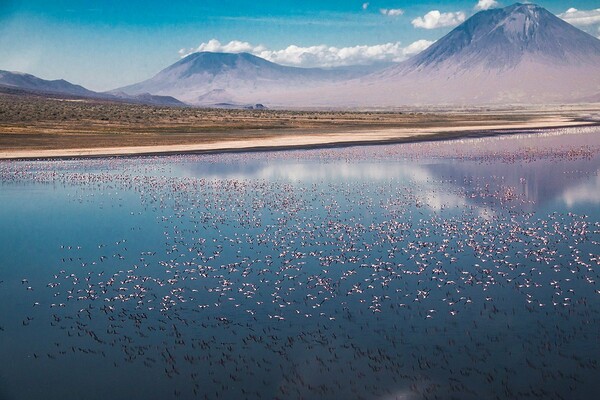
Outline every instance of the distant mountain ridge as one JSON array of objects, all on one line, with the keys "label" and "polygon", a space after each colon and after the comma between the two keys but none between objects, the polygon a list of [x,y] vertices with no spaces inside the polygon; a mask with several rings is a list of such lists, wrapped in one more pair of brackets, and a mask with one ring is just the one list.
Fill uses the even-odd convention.
[{"label": "distant mountain ridge", "polygon": [[26,90],[52,93],[69,94],[77,96],[87,96],[91,97],[98,96],[98,93],[89,90],[79,85],[76,85],[62,79],[58,80],[45,80],[30,74],[16,72],[12,72],[0,70],[0,85]]},{"label": "distant mountain ridge", "polygon": [[147,93],[143,93],[135,95],[130,95],[123,93],[116,93],[112,94],[95,92],[87,89],[82,86],[74,84],[62,79],[58,80],[45,80],[30,74],[0,70],[0,89],[4,88],[3,92],[8,93],[18,93],[22,95],[31,94],[39,96],[50,97],[56,95],[60,97],[71,97],[85,99],[91,99],[156,105],[177,106],[181,106],[186,104],[174,98],[167,96],[158,96]]}]

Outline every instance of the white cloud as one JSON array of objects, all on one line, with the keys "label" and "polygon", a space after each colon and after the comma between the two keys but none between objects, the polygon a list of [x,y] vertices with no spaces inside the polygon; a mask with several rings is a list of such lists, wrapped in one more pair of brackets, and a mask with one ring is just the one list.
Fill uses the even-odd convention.
[{"label": "white cloud", "polygon": [[600,23],[600,9],[588,10],[579,10],[575,8],[569,8],[568,10],[558,16],[567,22],[573,25],[580,26],[585,26],[594,25]]},{"label": "white cloud", "polygon": [[179,54],[184,57],[192,53],[205,51],[216,52],[227,52],[234,53],[247,52],[278,64],[305,67],[329,67],[353,65],[367,65],[376,62],[400,62],[411,56],[420,52],[430,46],[433,42],[426,40],[419,40],[405,47],[399,42],[374,45],[360,45],[348,47],[339,47],[323,45],[310,46],[306,47],[291,45],[281,50],[272,50],[260,45],[253,45],[247,42],[236,40],[223,44],[215,38],[192,49],[180,49]]},{"label": "white cloud", "polygon": [[497,1],[493,0],[478,0],[477,6],[476,4],[474,8],[474,9],[478,11],[485,10],[496,7],[500,4]]},{"label": "white cloud", "polygon": [[254,46],[249,43],[236,40],[231,41],[226,44],[220,44],[222,43],[214,38],[206,43],[201,43],[198,47],[194,52],[216,52],[239,53],[244,52],[253,53],[260,52],[266,50],[263,46]]},{"label": "white cloud", "polygon": [[419,17],[413,20],[412,24],[415,28],[432,29],[455,26],[465,21],[466,17],[465,13],[461,11],[457,12],[442,13],[438,10],[434,10],[429,12],[423,17]]},{"label": "white cloud", "polygon": [[411,56],[419,53],[431,46],[433,43],[432,41],[424,40],[418,40],[409,45],[410,46],[405,47],[403,51],[405,56]]},{"label": "white cloud", "polygon": [[400,9],[387,9],[383,8],[379,10],[382,15],[393,16],[400,16],[404,14],[404,10]]},{"label": "white cloud", "polygon": [[363,10],[367,10],[370,4],[369,2],[366,2],[362,4],[362,8]]}]

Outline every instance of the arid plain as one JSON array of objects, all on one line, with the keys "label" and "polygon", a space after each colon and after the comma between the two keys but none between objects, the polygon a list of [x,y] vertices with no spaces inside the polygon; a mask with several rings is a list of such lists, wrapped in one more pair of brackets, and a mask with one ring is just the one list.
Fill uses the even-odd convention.
[{"label": "arid plain", "polygon": [[600,104],[568,106],[480,108],[414,108],[387,110],[319,110],[305,111],[283,110],[258,110],[152,106],[100,101],[2,94],[0,98],[0,159],[29,158],[203,152],[281,148],[311,147],[390,142],[400,142],[508,134],[515,130],[594,124],[600,119]]}]

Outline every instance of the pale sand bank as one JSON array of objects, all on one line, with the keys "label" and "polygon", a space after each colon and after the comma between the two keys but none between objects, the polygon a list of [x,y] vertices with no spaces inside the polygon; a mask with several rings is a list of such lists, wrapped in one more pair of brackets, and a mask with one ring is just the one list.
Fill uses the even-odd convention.
[{"label": "pale sand bank", "polygon": [[337,132],[299,134],[293,133],[263,138],[215,141],[206,143],[171,145],[92,148],[60,149],[44,150],[18,150],[4,151],[0,149],[0,159],[28,159],[121,156],[216,152],[323,147],[341,145],[352,145],[419,141],[445,139],[456,139],[472,135],[482,136],[489,136],[514,133],[520,130],[582,126],[595,124],[595,122],[575,121],[568,118],[542,118],[537,120],[524,123],[478,126],[457,126],[445,128],[426,128],[418,129],[390,128],[365,131],[346,130]]}]

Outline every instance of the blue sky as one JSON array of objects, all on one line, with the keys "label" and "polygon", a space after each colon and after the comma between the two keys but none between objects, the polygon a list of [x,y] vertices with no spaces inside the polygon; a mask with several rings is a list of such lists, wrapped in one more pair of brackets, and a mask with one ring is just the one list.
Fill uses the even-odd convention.
[{"label": "blue sky", "polygon": [[[249,51],[280,63],[302,66],[329,66],[376,61],[398,61],[415,53],[445,34],[461,21],[475,13],[478,0],[462,1],[388,1],[308,0],[293,2],[271,0],[251,1],[231,0],[161,1],[153,0],[104,1],[82,0],[0,0],[0,69],[25,72],[47,79],[63,78],[95,90],[107,90],[146,79],[179,59],[183,55],[198,49],[213,50]],[[572,7],[580,11],[579,27],[600,37],[600,12],[593,11],[600,8],[600,0],[541,1],[539,3],[557,15]],[[494,0],[481,0],[483,7],[494,6]],[[497,6],[509,5],[513,2],[498,1]],[[426,15],[435,9],[440,13]]]}]

